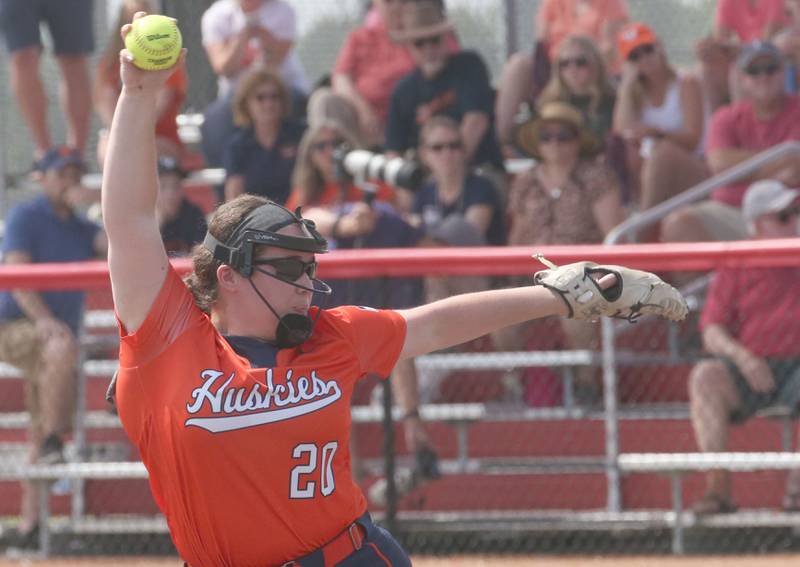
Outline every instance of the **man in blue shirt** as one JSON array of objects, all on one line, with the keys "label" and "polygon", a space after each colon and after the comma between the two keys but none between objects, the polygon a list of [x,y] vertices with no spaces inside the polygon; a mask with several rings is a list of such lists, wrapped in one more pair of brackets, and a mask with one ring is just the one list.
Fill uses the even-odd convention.
[{"label": "man in blue shirt", "polygon": [[[74,290],[35,291],[29,288],[0,291],[0,359],[20,368],[26,379],[26,407],[30,414],[29,439],[33,446],[31,454],[34,462],[53,463],[63,459],[63,435],[70,430],[76,383],[76,368],[79,352],[78,335],[84,310],[84,292]],[[74,211],[72,203],[80,189],[80,179],[86,168],[79,156],[68,148],[62,147],[48,151],[42,160],[41,194],[13,208],[8,214],[2,250],[5,264],[20,264],[82,261],[105,255],[107,244],[104,232],[96,225]],[[23,546],[35,542],[38,497],[36,487],[29,483],[23,483],[23,500],[17,542]]]}]

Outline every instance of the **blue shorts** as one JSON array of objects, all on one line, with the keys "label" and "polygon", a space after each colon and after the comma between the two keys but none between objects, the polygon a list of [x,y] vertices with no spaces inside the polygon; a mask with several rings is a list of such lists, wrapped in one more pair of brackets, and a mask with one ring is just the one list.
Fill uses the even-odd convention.
[{"label": "blue shorts", "polygon": [[94,48],[93,25],[93,0],[0,0],[0,32],[4,35],[8,51],[12,52],[31,47],[41,46],[40,24],[45,21],[52,36],[55,55],[69,55],[90,54]]},{"label": "blue shorts", "polygon": [[[354,552],[341,562],[337,563],[337,567],[411,567],[411,560],[400,545],[388,531],[372,522],[369,513],[365,513],[355,521],[366,529],[366,534],[360,549]],[[295,561],[301,567],[326,567],[320,550]]]}]

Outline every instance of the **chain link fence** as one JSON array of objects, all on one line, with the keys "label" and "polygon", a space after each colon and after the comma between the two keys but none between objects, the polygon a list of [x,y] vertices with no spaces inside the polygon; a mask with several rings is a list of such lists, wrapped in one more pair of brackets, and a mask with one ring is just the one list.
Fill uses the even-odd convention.
[{"label": "chain link fence", "polygon": [[[773,365],[774,376],[783,383],[775,400],[749,400],[747,419],[724,432],[708,431],[724,425],[717,402],[730,394],[708,374],[709,356],[698,324],[705,309],[726,309],[725,327],[734,335],[741,329],[752,339],[755,319],[763,322],[759,350],[776,345],[785,352],[800,341],[800,325],[777,312],[748,314],[753,295],[778,280],[786,291],[784,311],[795,314],[800,274],[794,260],[764,260],[765,269],[727,269],[725,285],[715,284],[712,272],[693,274],[685,291],[692,313],[681,325],[645,317],[635,323],[612,323],[617,408],[611,411],[603,400],[604,376],[599,326],[587,324],[596,338],[580,350],[570,345],[573,328],[559,319],[546,319],[517,329],[523,345],[520,351],[501,351],[498,336],[480,338],[466,345],[417,359],[421,414],[437,459],[435,466],[409,449],[404,422],[394,423],[396,500],[388,500],[384,448],[386,433],[379,379],[365,379],[355,390],[352,404],[354,469],[375,516],[394,530],[411,552],[445,554],[480,552],[576,554],[665,554],[676,548],[676,495],[668,477],[676,468],[648,469],[625,468],[625,458],[639,453],[698,453],[701,435],[716,435],[716,451],[744,452],[753,466],[734,472],[730,500],[740,507],[739,512],[706,515],[686,513],[679,550],[695,553],[732,553],[799,550],[797,499],[785,500],[788,475],[780,454],[794,457],[794,413],[800,393],[796,358],[782,370]],[[116,367],[116,333],[108,290],[89,293],[78,426],[66,445],[67,468],[51,470],[48,505],[52,515],[49,551],[55,554],[159,554],[172,552],[165,525],[150,494],[145,471],[104,399],[109,379]],[[19,513],[20,488],[15,478],[26,458],[23,378],[9,366],[0,366],[0,427],[3,456],[0,515],[13,520]],[[680,467],[678,502],[687,509],[703,497],[707,480],[699,466]],[[721,361],[733,376],[748,368]],[[728,258],[719,265],[737,265],[737,258]]]},{"label": "chain link fence", "polygon": [[[692,414],[690,375],[696,364],[706,356],[698,326],[710,279],[699,274],[692,278],[692,315],[680,326],[652,320],[614,325],[618,398],[617,429],[609,429],[609,416],[603,407],[601,371],[602,349],[598,335],[586,350],[569,347],[569,329],[552,319],[519,329],[525,347],[517,353],[499,353],[492,338],[477,339],[464,348],[417,360],[423,415],[438,461],[440,479],[432,480],[405,444],[403,424],[396,424],[397,470],[394,479],[400,497],[387,500],[382,414],[377,381],[366,381],[356,392],[353,411],[358,473],[377,517],[390,524],[411,551],[447,554],[492,551],[523,553],[667,553],[674,548],[674,488],[665,476],[622,471],[609,456],[609,430],[618,442],[616,453],[697,452],[695,428],[703,415]],[[108,291],[91,293],[83,343],[85,380],[81,390],[78,426],[66,449],[68,461],[97,464],[86,479],[61,477],[50,483],[47,504],[54,515],[52,538],[45,543],[57,554],[163,554],[173,549],[136,454],[104,401],[105,389],[116,365],[115,327]],[[766,471],[737,473],[733,479],[733,499],[747,512],[690,518],[683,546],[692,552],[797,551],[800,516],[781,511],[787,471],[768,467]],[[480,51],[496,81],[508,52],[532,49],[536,0],[449,0],[449,8],[463,46]],[[362,0],[292,0],[301,21],[297,51],[312,83],[329,73],[346,33],[363,17],[365,6]],[[650,23],[662,37],[672,60],[683,67],[691,67],[694,41],[709,32],[714,3],[710,0],[629,0],[632,18]],[[216,96],[216,82],[201,46],[200,18],[211,0],[163,0],[164,11],[179,18],[189,54],[190,86],[186,112],[200,112]],[[3,475],[26,458],[23,378],[9,366],[0,371],[0,426]],[[730,435],[728,450],[748,452],[789,451],[794,440],[794,416],[766,405]],[[0,152],[8,187],[26,173],[32,159],[29,137],[6,85],[0,92]],[[0,481],[0,514],[12,525],[19,515],[20,489],[16,478]],[[55,101],[57,70],[48,56],[41,69],[51,96],[50,118],[55,139],[63,139],[63,126]],[[99,52],[111,31],[113,4],[96,0],[94,22]],[[704,493],[704,475],[694,472],[686,475],[678,502],[689,506]],[[765,327],[764,335],[800,343],[798,328]],[[0,51],[0,82],[9,85],[7,53]],[[791,280],[784,293],[792,296],[799,280]],[[733,287],[732,298],[745,294],[748,288]],[[104,463],[127,463],[117,468],[104,467]]]}]

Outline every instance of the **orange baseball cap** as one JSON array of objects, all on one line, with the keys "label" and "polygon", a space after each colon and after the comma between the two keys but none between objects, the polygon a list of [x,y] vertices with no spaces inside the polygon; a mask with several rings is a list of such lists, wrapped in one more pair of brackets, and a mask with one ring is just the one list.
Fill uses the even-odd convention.
[{"label": "orange baseball cap", "polygon": [[657,37],[653,30],[645,24],[637,22],[633,22],[626,25],[619,31],[617,39],[619,54],[623,60],[627,60],[631,52],[641,45],[654,44],[657,42]]}]

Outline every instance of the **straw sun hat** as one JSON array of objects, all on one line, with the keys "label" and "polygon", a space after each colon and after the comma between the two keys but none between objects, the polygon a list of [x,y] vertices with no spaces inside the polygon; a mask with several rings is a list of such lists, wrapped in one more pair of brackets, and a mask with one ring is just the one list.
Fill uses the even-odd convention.
[{"label": "straw sun hat", "polygon": [[539,151],[539,133],[544,124],[550,122],[558,122],[566,124],[577,131],[580,145],[580,155],[586,157],[594,155],[600,150],[600,145],[597,139],[586,127],[582,113],[572,105],[564,102],[556,101],[543,104],[537,116],[519,125],[514,132],[513,141],[517,148],[529,156],[539,159],[541,155]]}]

